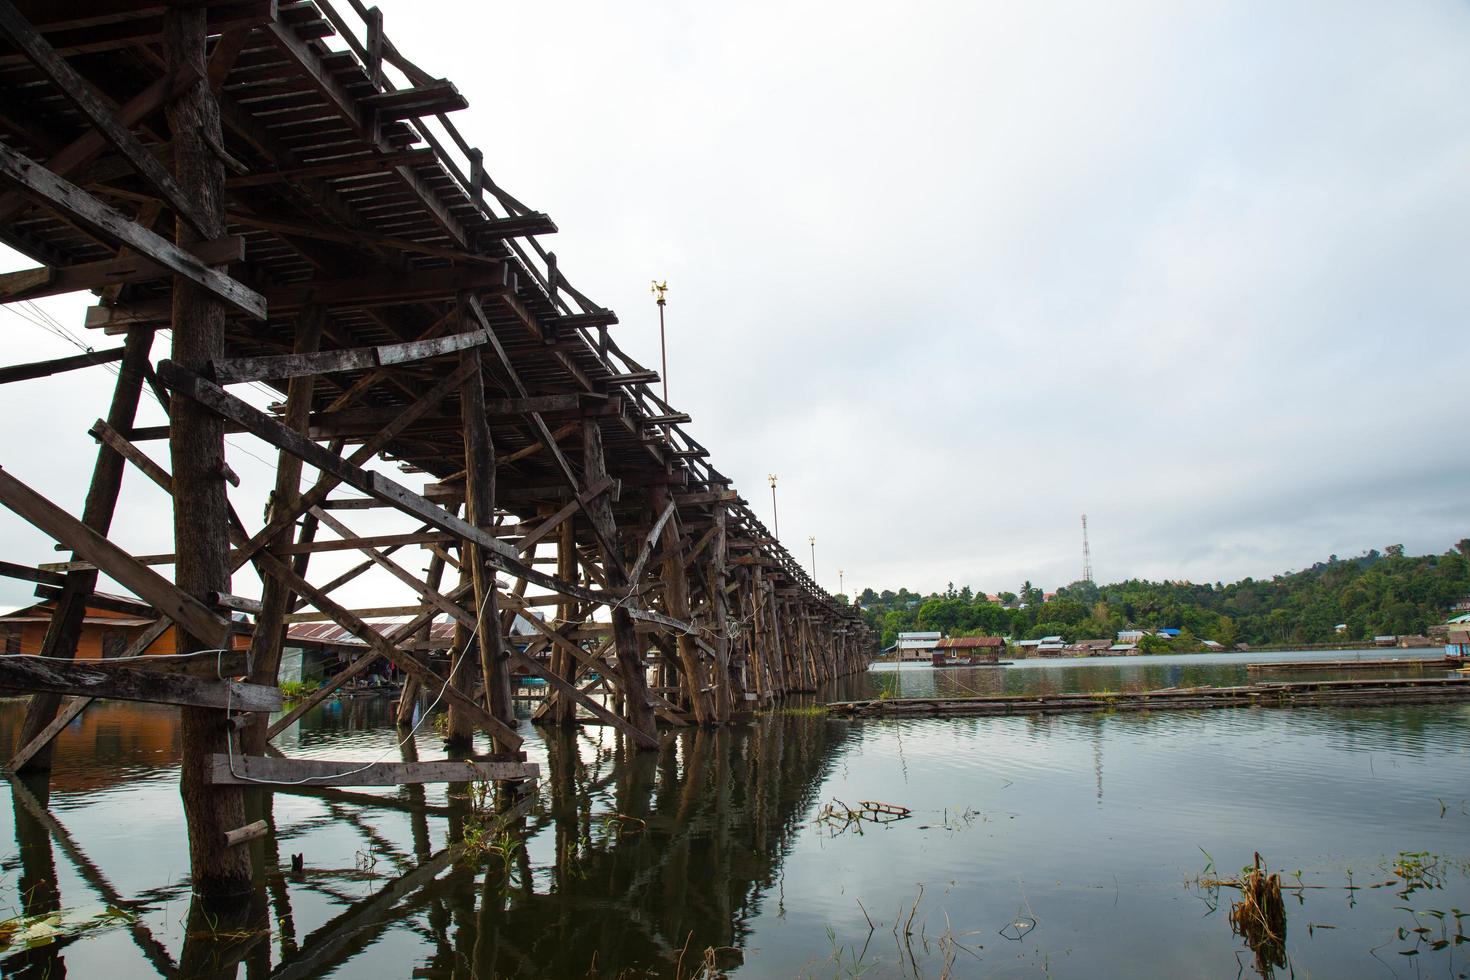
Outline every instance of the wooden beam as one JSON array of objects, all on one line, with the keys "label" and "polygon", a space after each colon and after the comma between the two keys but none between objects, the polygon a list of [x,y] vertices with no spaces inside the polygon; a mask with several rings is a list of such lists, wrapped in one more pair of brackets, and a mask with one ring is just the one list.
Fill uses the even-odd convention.
[{"label": "wooden beam", "polygon": [[644,748],[658,748],[659,741],[657,737],[638,729],[629,722],[608,709],[551,669],[549,664],[534,659],[512,648],[509,655],[509,662],[529,673],[543,678],[564,697],[570,698],[601,720],[623,732]]},{"label": "wooden beam", "polygon": [[516,542],[521,555],[530,555],[535,546],[573,514],[584,507],[594,498],[618,485],[616,480],[607,475],[596,481],[574,500],[568,503],[547,518]]},{"label": "wooden beam", "polygon": [[390,153],[374,154],[342,160],[271,170],[256,171],[246,175],[226,177],[226,188],[233,189],[307,180],[365,174],[386,171],[403,164],[425,165],[434,163],[436,159],[433,150],[427,146]]},{"label": "wooden beam", "polygon": [[4,384],[54,375],[92,366],[110,363],[121,359],[125,349],[120,347],[105,351],[87,352],[82,354],[19,365],[0,368],[0,384]]},{"label": "wooden beam", "polygon": [[380,123],[440,114],[468,108],[468,102],[451,81],[440,79],[421,85],[363,96],[359,101],[368,111],[374,113]]},{"label": "wooden beam", "polygon": [[317,786],[394,786],[440,782],[499,781],[533,779],[540,774],[536,763],[482,761],[472,759],[414,762],[379,762],[366,765],[360,762],[278,758],[267,756],[231,756],[217,753],[211,760],[210,781],[216,784],[301,783]]},{"label": "wooden beam", "polygon": [[233,847],[266,836],[270,830],[268,822],[263,819],[259,819],[243,826],[226,832],[225,837],[226,846]]},{"label": "wooden beam", "polygon": [[[325,700],[349,681],[363,672],[381,657],[380,649],[372,649],[328,680],[284,715],[271,724],[266,733],[267,741],[288,728],[318,704]],[[392,645],[401,645],[430,623],[438,614],[436,608],[423,611],[411,622],[397,627],[385,637]],[[449,592],[450,597],[455,599],[468,592],[467,588]],[[418,680],[422,675],[410,674]]]},{"label": "wooden beam", "polygon": [[266,302],[259,294],[201,262],[188,252],[103,204],[91,195],[6,146],[0,143],[0,176],[8,179],[45,204],[154,260],[180,276],[200,286],[235,308],[256,319],[266,319]]},{"label": "wooden beam", "polygon": [[226,680],[206,679],[112,665],[105,661],[57,662],[16,655],[0,657],[0,688],[29,692],[41,691],[60,694],[244,711],[275,711],[281,708],[281,694],[277,688]]},{"label": "wooden beam", "polygon": [[637,557],[632,569],[629,573],[629,586],[636,589],[641,579],[643,569],[651,554],[665,526],[675,513],[677,509],[676,503],[671,499],[659,517],[649,531]]},{"label": "wooden beam", "polygon": [[[105,287],[165,278],[173,275],[172,271],[156,260],[142,254],[130,253],[116,258],[62,267],[45,267],[0,275],[0,302],[11,302],[86,290],[99,290]],[[206,266],[215,266],[242,261],[244,257],[244,239],[239,236],[228,236],[189,247],[185,251]]]},{"label": "wooden beam", "polygon": [[0,561],[0,576],[19,579],[51,586],[62,586],[65,582],[65,576],[61,574],[4,561]]},{"label": "wooden beam", "polygon": [[336,372],[365,370],[389,365],[416,362],[485,344],[483,330],[473,330],[465,333],[406,343],[301,354],[293,354],[247,358],[219,358],[214,363],[215,380],[222,385],[263,380],[276,380]]},{"label": "wooden beam", "polygon": [[104,572],[194,635],[217,647],[228,647],[231,630],[231,622],[216,615],[197,599],[187,594],[18,480],[0,467],[0,502]]},{"label": "wooden beam", "polygon": [[[392,618],[421,613],[424,609],[423,604],[417,605],[404,605],[361,608],[349,610],[356,616],[363,619]],[[331,621],[332,617],[322,612],[296,612],[283,615],[283,623],[290,624]],[[309,640],[298,640],[297,642],[313,642]]]}]

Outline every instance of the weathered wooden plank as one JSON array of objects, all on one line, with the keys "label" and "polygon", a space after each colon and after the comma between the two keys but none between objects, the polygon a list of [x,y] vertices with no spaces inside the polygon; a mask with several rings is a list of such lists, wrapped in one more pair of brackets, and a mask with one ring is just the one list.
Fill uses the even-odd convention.
[{"label": "weathered wooden plank", "polygon": [[473,759],[414,762],[381,762],[366,764],[362,762],[307,759],[280,759],[268,756],[232,756],[216,753],[211,760],[210,779],[214,784],[299,783],[316,786],[395,786],[441,782],[498,781],[533,779],[540,774],[536,763],[485,761]]},{"label": "weathered wooden plank", "polygon": [[432,148],[422,147],[391,153],[377,154],[330,162],[271,170],[256,171],[246,175],[226,177],[226,189],[232,189],[281,183],[371,173],[390,170],[402,164],[426,164],[434,161],[435,156]]},{"label": "weathered wooden plank", "polygon": [[172,494],[173,490],[172,478],[166,471],[104,420],[98,419],[89,430],[89,434],[107,445],[130,462],[167,493]]},{"label": "weathered wooden plank", "polygon": [[269,825],[265,819],[259,819],[243,826],[226,832],[225,837],[226,846],[231,847],[266,836],[269,832]]},{"label": "weathered wooden plank", "polygon": [[[389,606],[361,608],[349,610],[356,616],[363,619],[393,618],[408,615],[416,615],[424,610],[423,605],[397,605]],[[332,621],[332,616],[316,611],[288,613],[283,616],[283,623],[291,624]]]},{"label": "weathered wooden plank", "polygon": [[186,250],[148,230],[42,166],[0,143],[0,176],[9,179],[42,202],[148,257],[213,294],[253,318],[262,320],[266,319],[266,301],[261,295],[201,262]]},{"label": "weathered wooden plank", "polygon": [[32,568],[6,561],[0,561],[0,576],[19,579],[51,586],[62,586],[65,582],[65,575],[41,569]]},{"label": "weathered wooden plank", "polygon": [[0,688],[28,692],[44,691],[56,694],[247,711],[275,711],[281,708],[281,693],[273,687],[118,666],[102,661],[64,662],[46,661],[24,656],[0,656]]},{"label": "weathered wooden plank", "polygon": [[217,616],[198,600],[182,591],[153,571],[0,468],[0,502],[104,572],[194,635],[217,647],[228,647],[231,629],[229,621]]},{"label": "weathered wooden plank", "polygon": [[359,102],[369,111],[376,113],[379,122],[394,121],[456,111],[468,108],[468,102],[451,81],[440,79],[422,85],[364,96]]},{"label": "weathered wooden plank", "polygon": [[[61,267],[45,267],[0,275],[0,302],[11,302],[86,290],[98,290],[108,287],[163,278],[173,275],[162,263],[145,255],[130,253],[111,259]],[[185,251],[207,266],[216,266],[244,260],[244,239],[239,236],[227,236],[188,247]]]},{"label": "weathered wooden plank", "polygon": [[276,380],[335,372],[364,370],[394,364],[408,363],[456,352],[485,343],[484,331],[476,330],[465,333],[399,344],[311,353],[241,358],[219,358],[214,363],[215,380],[222,385],[263,380]]},{"label": "weathered wooden plank", "polygon": [[19,365],[0,368],[0,384],[4,384],[54,375],[92,366],[109,363],[122,359],[125,348],[122,347],[104,351],[88,352],[82,354]]},{"label": "weathered wooden plank", "polygon": [[665,526],[677,510],[677,504],[671,499],[655,523],[650,529],[631,570],[628,575],[628,582],[631,587],[636,588],[640,582],[643,570]]},{"label": "weathered wooden plank", "polygon": [[603,383],[611,387],[623,387],[641,384],[654,384],[660,379],[657,371],[649,370],[644,371],[630,372],[616,375],[603,379]]}]

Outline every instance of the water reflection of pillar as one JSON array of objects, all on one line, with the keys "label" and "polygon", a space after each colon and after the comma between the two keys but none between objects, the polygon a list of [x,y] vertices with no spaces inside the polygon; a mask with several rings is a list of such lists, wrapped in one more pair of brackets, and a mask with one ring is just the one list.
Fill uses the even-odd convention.
[{"label": "water reflection of pillar", "polygon": [[[554,888],[558,894],[570,894],[579,865],[582,825],[578,808],[577,773],[580,762],[577,753],[577,731],[571,728],[546,727],[541,730],[546,744],[547,761],[546,769],[549,791],[549,806],[554,828],[555,856],[553,871]],[[571,912],[567,903],[557,903],[557,938],[564,938],[571,925]]]},{"label": "water reflection of pillar", "polygon": [[[43,823],[22,804],[20,791],[17,787],[12,793],[15,836],[21,864],[18,891],[22,901],[21,912],[27,916],[40,915],[56,911],[62,906],[50,833]],[[66,975],[65,962],[54,943],[40,948],[23,950],[11,965],[18,968],[22,964],[34,970],[34,975],[62,978]],[[34,776],[13,777],[27,782],[42,807],[49,806],[49,774],[43,771]]]},{"label": "water reflection of pillar", "polygon": [[[274,820],[274,793],[264,793],[266,799],[264,805],[264,818],[268,821],[269,831],[265,837],[261,838],[259,854],[252,854],[256,876],[263,878],[270,902],[270,918],[275,924],[283,959],[298,952],[294,919],[289,890],[280,869],[282,865]],[[265,953],[269,956],[269,943]],[[265,964],[267,974],[270,963]]]},{"label": "water reflection of pillar", "polygon": [[[406,791],[408,800],[412,806],[410,813],[410,827],[415,855],[421,863],[430,857],[433,850],[425,807],[426,801],[425,787],[421,784],[408,784],[401,788]],[[419,761],[416,740],[410,736],[400,743],[400,755],[403,762],[410,763]]]},{"label": "water reflection of pillar", "polygon": [[[692,899],[689,889],[691,834],[675,832],[665,848],[666,858],[662,875],[663,917],[660,933],[671,940],[685,932],[684,919]],[[705,794],[711,732],[703,728],[692,731],[680,732],[678,738],[683,747],[684,763],[678,805],[671,824],[674,829],[693,827]],[[707,887],[702,881],[699,891],[704,892]],[[701,868],[702,873],[713,869]]]},{"label": "water reflection of pillar", "polygon": [[211,898],[194,893],[186,919],[184,940],[176,976],[234,980],[241,962],[247,963],[247,976],[264,976],[269,974],[269,913],[263,879],[247,894]]}]

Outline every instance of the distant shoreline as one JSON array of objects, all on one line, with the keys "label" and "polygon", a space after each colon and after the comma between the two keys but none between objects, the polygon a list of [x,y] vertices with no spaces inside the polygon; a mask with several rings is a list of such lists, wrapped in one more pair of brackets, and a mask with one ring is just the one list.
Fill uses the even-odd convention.
[{"label": "distant shoreline", "polygon": [[[1150,653],[1136,650],[1118,654],[1108,652],[1098,653],[1082,653],[1064,650],[1064,657],[1045,657],[1028,654],[1009,645],[1005,656],[1015,659],[1034,660],[1067,659],[1119,659],[1125,657],[1137,657],[1183,655],[1222,655],[1244,653],[1349,650],[1376,651],[1405,650],[1431,650],[1441,648],[1444,644],[1432,642],[1410,646],[1378,646],[1368,641],[1357,640],[1348,642],[1305,644],[1275,644],[1251,645],[1247,649],[1207,650],[1163,650]],[[899,661],[896,657],[884,655],[870,659],[870,664],[918,663],[928,665],[928,660]]]}]

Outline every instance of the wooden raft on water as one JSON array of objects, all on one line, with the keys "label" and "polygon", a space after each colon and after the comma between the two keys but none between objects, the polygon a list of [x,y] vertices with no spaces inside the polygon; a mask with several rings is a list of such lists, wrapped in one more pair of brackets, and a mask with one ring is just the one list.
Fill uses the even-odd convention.
[{"label": "wooden raft on water", "polygon": [[1368,705],[1470,699],[1470,676],[1393,679],[1373,679],[1261,683],[1229,687],[1172,688],[1138,692],[1094,692],[1034,695],[987,696],[963,698],[927,697],[834,702],[827,705],[831,715],[853,717],[950,716],[988,716],[1091,712],[1105,710],[1181,710],[1248,706],[1287,707],[1345,704]]},{"label": "wooden raft on water", "polygon": [[1284,671],[1357,670],[1390,669],[1453,669],[1466,663],[1463,658],[1445,656],[1437,658],[1383,658],[1377,659],[1252,663],[1247,665],[1247,671],[1279,670]]}]

